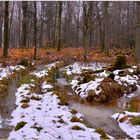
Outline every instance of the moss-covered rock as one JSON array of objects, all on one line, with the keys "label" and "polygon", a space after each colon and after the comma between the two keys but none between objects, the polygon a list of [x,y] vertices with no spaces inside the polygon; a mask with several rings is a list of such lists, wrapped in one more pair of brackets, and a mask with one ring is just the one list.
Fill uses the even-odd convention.
[{"label": "moss-covered rock", "polygon": [[25,126],[27,123],[23,121],[22,121],[18,123],[17,124],[15,128],[15,131],[17,131]]},{"label": "moss-covered rock", "polygon": [[126,56],[123,54],[121,53],[117,55],[115,60],[109,68],[108,66],[108,70],[113,71],[119,69],[123,69],[128,67],[127,63],[126,62]]}]

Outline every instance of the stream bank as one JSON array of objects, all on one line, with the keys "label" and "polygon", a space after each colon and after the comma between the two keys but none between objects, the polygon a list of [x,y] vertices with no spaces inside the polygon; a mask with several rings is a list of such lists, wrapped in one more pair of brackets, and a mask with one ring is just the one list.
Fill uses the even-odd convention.
[{"label": "stream bank", "polygon": [[89,103],[80,103],[81,98],[76,96],[78,95],[72,90],[71,86],[63,75],[63,74],[61,70],[56,72],[56,82],[55,84],[60,88],[63,93],[63,94],[67,94],[67,96],[70,110],[71,109],[73,109],[80,113],[81,113],[85,116],[85,120],[89,125],[90,126],[94,128],[103,128],[107,134],[108,134],[112,136],[117,139],[121,139],[130,138],[125,132],[123,132],[115,120],[110,117],[117,112],[121,112],[127,110],[131,110],[140,111],[140,92],[139,88],[135,93],[134,92],[132,97],[122,97],[109,103],[105,104],[98,104],[94,105]]}]

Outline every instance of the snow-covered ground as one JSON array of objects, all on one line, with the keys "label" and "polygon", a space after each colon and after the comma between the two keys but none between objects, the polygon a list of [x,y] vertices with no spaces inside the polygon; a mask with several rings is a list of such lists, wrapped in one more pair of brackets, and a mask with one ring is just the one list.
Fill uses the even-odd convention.
[{"label": "snow-covered ground", "polygon": [[[100,139],[100,134],[95,131],[95,129],[87,127],[82,121],[82,114],[76,112],[72,113],[72,110],[69,109],[68,106],[61,105],[60,102],[59,97],[53,93],[54,92],[49,90],[54,87],[53,86],[45,82],[43,82],[41,86],[42,93],[36,93],[31,90],[36,86],[33,84],[24,84],[19,87],[16,93],[16,102],[17,108],[13,111],[12,115],[13,119],[11,121],[11,125],[16,127],[19,122],[23,122],[22,126],[23,125],[19,130],[15,130],[15,129],[11,132],[8,139],[18,139],[16,140],[23,139],[39,139],[45,140],[43,139],[52,140],[56,140],[60,139],[65,140],[82,140],[86,139],[87,140]],[[43,74],[39,72],[35,72],[31,74],[33,74],[39,78],[43,76]],[[47,69],[44,74],[46,76],[48,71]],[[77,121],[72,121],[75,117]]]},{"label": "snow-covered ground", "polygon": [[4,68],[1,67],[0,70],[0,80],[2,80],[4,78],[9,78],[7,77],[11,75],[15,72],[13,71],[19,71],[24,69],[26,68],[20,65],[16,65],[18,66],[8,66]]},{"label": "snow-covered ground", "polygon": [[134,139],[140,139],[140,120],[139,121],[139,125],[135,125],[131,123],[130,124],[130,120],[134,117],[139,117],[139,120],[140,118],[140,113],[138,112],[130,112],[126,111],[122,113],[117,113],[112,116],[113,119],[117,120],[117,123],[118,121],[120,127],[123,131],[127,133],[127,135],[128,135]]},{"label": "snow-covered ground", "polygon": [[[99,72],[94,74],[95,76],[95,80],[92,80],[86,83],[80,83],[79,85],[79,79],[80,79],[84,78],[81,76],[80,78],[75,76],[71,82],[72,87],[78,95],[82,98],[86,98],[88,96],[88,92],[91,90],[93,90],[96,95],[99,95],[103,89],[99,88],[100,83],[104,80],[104,78],[108,76],[111,73],[108,71],[104,70],[103,72]],[[117,70],[113,71],[113,72],[115,76],[114,80],[121,85],[128,87],[129,87],[131,91],[131,89],[130,86],[137,85],[138,88],[139,86],[139,77],[133,73],[136,68],[138,67],[134,66],[131,68],[124,69],[123,72],[122,71],[122,70]],[[99,70],[103,69],[104,66],[107,66],[103,63],[93,63],[89,65],[84,65],[80,63],[77,62],[72,65],[70,65],[64,68],[64,72],[65,71],[67,75],[78,74],[78,75],[82,73],[82,70],[93,70],[91,71]],[[124,73],[124,76],[123,74],[121,76],[118,74],[122,72],[123,73]],[[125,75],[125,72],[127,74]]]},{"label": "snow-covered ground", "polygon": [[82,63],[76,62],[72,64],[64,68],[63,67],[64,72],[65,70],[67,75],[75,74],[79,74],[83,71],[81,70],[90,70],[88,69],[93,70],[100,70],[105,66],[107,65],[104,63],[86,63],[88,64],[84,63]]},{"label": "snow-covered ground", "polygon": [[64,62],[60,61],[56,61],[58,62],[51,63],[45,66],[45,69],[37,72],[35,71],[31,73],[33,75],[39,78],[42,78],[48,75],[48,73],[51,69],[56,67],[60,64]]},{"label": "snow-covered ground", "polygon": [[[12,114],[13,118],[11,124],[11,125],[16,126],[17,124],[18,123],[22,121],[26,122],[25,126],[17,131],[13,130],[10,134],[9,139],[51,139],[55,140],[59,139],[70,140],[78,140],[89,139],[87,140],[94,139],[100,139],[100,135],[94,131],[96,130],[91,128],[86,127],[83,123],[79,122],[70,122],[71,118],[75,116],[81,120],[82,115],[78,113],[74,114],[72,114],[68,107],[59,105],[60,99],[59,101],[58,96],[54,95],[53,92],[47,92],[47,88],[52,86],[45,83],[43,83],[42,88],[43,91],[45,91],[43,95],[38,95],[34,93],[33,94],[33,95],[38,97],[39,96],[41,100],[38,101],[30,99],[29,103],[29,107],[25,108],[20,107],[23,103],[19,102],[26,97],[31,98],[32,95],[30,93],[30,87],[34,85],[22,85],[18,90],[16,94],[17,99],[16,103],[18,106],[14,112]],[[82,130],[75,130],[71,129],[75,126],[79,126]],[[42,130],[37,130],[37,128],[39,129],[40,128]]]}]

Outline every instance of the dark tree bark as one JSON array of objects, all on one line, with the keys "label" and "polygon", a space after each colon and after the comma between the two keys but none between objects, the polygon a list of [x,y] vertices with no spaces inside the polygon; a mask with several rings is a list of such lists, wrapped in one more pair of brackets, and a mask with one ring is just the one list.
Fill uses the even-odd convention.
[{"label": "dark tree bark", "polygon": [[36,1],[34,1],[34,60],[36,60],[37,50],[37,16],[36,5]]},{"label": "dark tree bark", "polygon": [[9,1],[5,1],[4,4],[4,46],[3,50],[4,48],[3,53],[3,57],[8,57],[8,53],[9,41],[9,10],[8,12],[9,8]]},{"label": "dark tree bark", "polygon": [[62,1],[58,1],[57,4],[57,11],[56,24],[56,37],[55,44],[57,45],[55,45],[57,49],[57,51],[60,51],[61,47],[61,22],[62,8]]},{"label": "dark tree bark", "polygon": [[135,52],[135,56],[137,61],[140,61],[140,2],[137,2],[137,19],[136,32],[136,41]]},{"label": "dark tree bark", "polygon": [[23,1],[22,4],[23,17],[22,24],[22,45],[21,43],[22,47],[21,45],[22,48],[27,48],[26,44],[27,42],[27,14],[28,2],[27,1]]},{"label": "dark tree bark", "polygon": [[1,0],[0,2],[0,49],[2,46],[2,27],[3,17],[2,19],[3,15],[2,6],[3,2]]}]

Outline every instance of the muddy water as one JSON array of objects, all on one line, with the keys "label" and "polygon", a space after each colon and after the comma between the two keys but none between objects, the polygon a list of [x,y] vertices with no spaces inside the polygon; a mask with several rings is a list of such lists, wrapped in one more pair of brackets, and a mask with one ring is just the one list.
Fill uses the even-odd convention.
[{"label": "muddy water", "polygon": [[[91,127],[96,128],[102,128],[106,131],[105,132],[109,134],[115,138],[120,139],[129,138],[129,136],[121,130],[115,120],[111,118],[111,114],[112,115],[118,112],[123,111],[130,110],[130,109],[134,111],[140,111],[140,90],[139,90],[135,92],[133,97],[129,98],[127,97],[123,97],[109,104],[103,105],[96,105],[82,104],[73,100],[74,101],[70,100],[69,103],[69,107],[76,110],[84,115],[86,120],[90,125]],[[57,83],[55,83],[61,87],[62,88],[66,88],[64,87],[69,85],[68,84],[66,80],[62,75],[61,72],[57,78],[56,77]],[[73,94],[71,90],[71,88],[67,88],[68,90],[67,92],[69,96],[73,96]]]},{"label": "muddy water", "polygon": [[0,114],[1,118],[0,127],[0,139],[4,139],[8,137],[9,134],[12,129],[13,128],[9,126],[10,121],[12,117],[11,116],[12,111],[16,108],[15,102],[16,100],[15,94],[18,86],[18,82],[21,76],[22,75],[18,74],[14,77],[16,78],[13,78],[9,79],[8,92],[9,93],[4,96],[0,98]]}]

